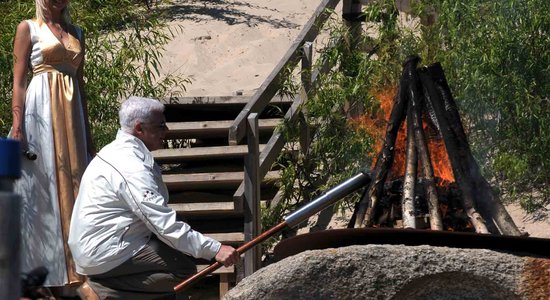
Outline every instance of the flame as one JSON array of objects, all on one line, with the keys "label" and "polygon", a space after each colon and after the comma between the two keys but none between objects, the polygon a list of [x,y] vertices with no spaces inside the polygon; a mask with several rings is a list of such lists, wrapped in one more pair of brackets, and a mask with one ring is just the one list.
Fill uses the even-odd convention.
[{"label": "flame", "polygon": [[[373,149],[374,153],[369,153],[373,156],[376,157],[382,148],[384,140],[386,128],[393,106],[394,99],[397,93],[397,89],[394,85],[372,92],[373,97],[378,100],[380,104],[380,109],[370,115],[364,115],[351,120],[352,125],[358,128],[362,128],[371,135],[375,142]],[[436,181],[439,186],[447,186],[454,181],[451,165],[444,143],[439,134],[428,123],[427,118],[423,118],[423,127],[427,140],[430,157]],[[403,177],[405,173],[406,157],[406,143],[407,145],[406,119],[400,126],[394,149],[394,159],[391,170],[389,172],[388,180],[392,180]],[[418,172],[418,176],[422,176],[422,169],[419,165]],[[374,168],[375,161],[372,163]]]}]

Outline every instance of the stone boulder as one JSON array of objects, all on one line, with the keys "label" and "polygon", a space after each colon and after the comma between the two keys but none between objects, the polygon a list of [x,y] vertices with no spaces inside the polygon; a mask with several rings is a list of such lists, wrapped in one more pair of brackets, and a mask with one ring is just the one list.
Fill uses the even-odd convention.
[{"label": "stone boulder", "polygon": [[483,249],[466,249],[428,246],[380,245],[360,245],[347,247],[308,251],[287,258],[263,268],[243,280],[226,294],[225,299],[473,299],[549,299],[550,291],[550,259],[526,257]]}]

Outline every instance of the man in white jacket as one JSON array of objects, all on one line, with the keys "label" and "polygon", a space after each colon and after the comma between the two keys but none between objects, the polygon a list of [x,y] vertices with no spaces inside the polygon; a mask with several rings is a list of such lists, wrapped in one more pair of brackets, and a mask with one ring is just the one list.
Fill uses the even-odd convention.
[{"label": "man in white jacket", "polygon": [[100,298],[139,299],[152,299],[173,293],[173,287],[183,279],[196,272],[196,266],[189,256],[207,259],[215,259],[226,266],[234,265],[239,259],[238,252],[232,247],[224,245],[193,230],[188,224],[176,220],[176,212],[167,206],[168,192],[162,178],[159,166],[154,162],[151,151],[161,148],[167,129],[164,116],[164,106],[156,100],[136,97],[131,97],[121,105],[119,115],[121,128],[113,142],[103,148],[90,163],[82,178],[71,221],[69,243],[76,265],[77,272],[88,276],[88,283]]}]

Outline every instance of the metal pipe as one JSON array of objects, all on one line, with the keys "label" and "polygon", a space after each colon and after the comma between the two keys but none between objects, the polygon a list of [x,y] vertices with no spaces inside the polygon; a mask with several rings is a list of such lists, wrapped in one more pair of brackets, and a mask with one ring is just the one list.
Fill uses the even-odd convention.
[{"label": "metal pipe", "polygon": [[[245,243],[237,249],[238,254],[242,254],[253,247],[259,244],[288,226],[293,227],[299,224],[311,216],[328,207],[337,201],[364,186],[369,184],[371,180],[371,172],[365,168],[358,174],[338,185],[316,199],[294,212],[285,217],[284,221],[261,234],[249,242]],[[193,275],[174,287],[174,292],[179,292],[190,286],[195,282],[223,266],[221,263],[217,262]]]},{"label": "metal pipe", "polygon": [[327,192],[323,195],[312,201],[284,218],[284,220],[288,223],[289,227],[294,227],[301,223],[311,216],[333,204],[333,203],[370,182],[370,172],[365,170],[360,173],[345,181]]}]

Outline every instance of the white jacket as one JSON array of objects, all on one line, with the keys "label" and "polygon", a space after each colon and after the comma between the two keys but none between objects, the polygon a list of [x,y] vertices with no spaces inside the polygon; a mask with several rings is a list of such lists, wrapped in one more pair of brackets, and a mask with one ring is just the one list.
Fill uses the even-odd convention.
[{"label": "white jacket", "polygon": [[176,219],[176,212],[167,206],[168,192],[162,178],[160,169],[153,159],[152,155],[140,139],[119,130],[116,139],[101,150],[88,166],[82,178],[78,196],[73,211],[68,242],[79,274],[92,275],[104,273],[116,267],[133,256],[147,244],[153,232],[162,241],[179,251],[197,258],[212,259],[221,247],[220,243],[191,229],[189,225]]}]

